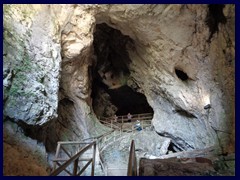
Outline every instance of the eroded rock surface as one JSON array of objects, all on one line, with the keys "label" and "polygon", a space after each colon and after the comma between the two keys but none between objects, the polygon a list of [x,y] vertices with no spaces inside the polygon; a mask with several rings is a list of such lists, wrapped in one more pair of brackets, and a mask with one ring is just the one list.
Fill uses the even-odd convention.
[{"label": "eroded rock surface", "polygon": [[4,115],[17,120],[23,120],[30,124],[43,124],[49,120],[57,117],[58,96],[61,56],[61,46],[59,42],[59,37],[56,33],[56,28],[54,25],[54,17],[49,6],[33,5],[4,5],[4,63],[3,67],[4,89]]}]

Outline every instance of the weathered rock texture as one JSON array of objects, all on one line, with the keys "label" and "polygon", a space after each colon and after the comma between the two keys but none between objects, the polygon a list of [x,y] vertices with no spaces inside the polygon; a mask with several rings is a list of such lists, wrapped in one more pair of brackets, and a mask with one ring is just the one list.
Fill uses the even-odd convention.
[{"label": "weathered rock texture", "polygon": [[[80,139],[101,133],[105,129],[96,120],[96,118],[91,109],[91,100],[89,96],[91,93],[90,86],[91,82],[88,72],[89,64],[91,64],[91,50],[92,34],[85,36],[92,24],[86,19],[88,26],[82,24],[77,27],[72,25],[74,18],[71,19],[74,6],[30,5],[5,5],[4,8],[4,115],[6,119],[10,118],[16,121],[22,120],[20,124],[25,129],[30,129],[28,125],[40,125],[44,126],[49,121],[53,121],[47,125],[53,129],[54,133],[50,134],[46,132],[46,128],[42,128],[38,133],[43,132],[51,137],[40,137],[33,131],[27,134],[42,141],[49,139],[55,146],[57,140],[67,140]],[[78,30],[82,37],[86,37],[81,42],[74,36]],[[86,49],[82,54],[81,51],[83,47]],[[83,25],[86,28],[84,33]]]},{"label": "weathered rock texture", "polygon": [[57,31],[54,21],[55,20],[50,7],[48,6],[34,5],[5,5],[4,8],[4,63],[3,72],[4,78],[3,82],[4,88],[4,115],[19,120],[23,120],[29,124],[42,124],[51,119],[57,117],[58,96],[61,56],[61,47],[59,39],[59,33],[55,32]]},{"label": "weathered rock texture", "polygon": [[[97,60],[93,53],[93,36],[96,24],[106,23],[110,27],[120,30],[122,34],[130,37],[132,41],[126,45],[129,57],[132,61],[129,65],[130,74],[129,78],[139,87],[139,91],[143,92],[154,111],[153,125],[158,134],[171,138],[175,145],[184,150],[219,145],[223,152],[234,151],[235,137],[234,81],[235,43],[235,5],[226,5],[223,9],[224,20],[217,21],[210,11],[208,5],[128,5],[4,5],[4,116],[12,118],[16,121],[20,120],[32,125],[41,125],[52,120],[64,129],[68,129],[70,139],[76,139],[98,134],[105,130],[99,123],[92,109],[91,87],[92,73]],[[181,80],[176,74],[176,69],[182,71],[187,75],[185,80]],[[203,108],[210,103],[211,108],[205,109]],[[59,132],[59,140],[64,132]],[[222,12],[221,7],[218,11]],[[78,136],[74,135],[73,130]]]},{"label": "weathered rock texture", "polygon": [[[132,61],[130,65],[131,76],[142,89],[154,111],[153,123],[157,132],[162,135],[171,137],[180,148],[185,149],[200,148],[217,144],[219,140],[221,146],[226,147],[229,142],[229,138],[234,136],[234,46],[234,6],[228,5],[225,7],[223,12],[227,20],[226,24],[219,23],[219,32],[214,34],[210,42],[207,42],[211,33],[206,23],[209,9],[207,5],[123,5],[121,6],[110,6],[109,11],[102,11],[97,14],[97,21],[102,22],[107,22],[109,26],[119,29],[125,35],[129,35],[134,41],[134,46],[129,48],[128,52]],[[176,76],[175,72],[175,68],[183,71],[189,76],[188,80],[183,81]],[[211,104],[211,109],[203,109],[207,104]],[[227,87],[223,83],[228,83]]]}]

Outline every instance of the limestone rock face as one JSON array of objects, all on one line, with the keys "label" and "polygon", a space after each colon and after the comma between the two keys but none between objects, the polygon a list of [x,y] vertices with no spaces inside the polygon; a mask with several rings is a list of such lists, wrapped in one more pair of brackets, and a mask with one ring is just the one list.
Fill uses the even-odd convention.
[{"label": "limestone rock face", "polygon": [[[234,134],[234,84],[234,33],[234,6],[228,4],[224,9],[224,14],[228,20],[226,24],[218,24],[219,30],[218,34],[214,34],[211,42],[207,42],[210,34],[209,29],[205,23],[208,13],[208,5],[140,5],[132,7],[127,5],[124,7],[111,6],[110,11],[98,13],[97,19],[102,22],[104,17],[109,16],[108,25],[120,30],[123,34],[128,35],[135,41],[135,47],[128,51],[132,63],[130,66],[131,76],[143,90],[150,104],[154,110],[153,124],[157,132],[164,136],[171,137],[181,149],[185,149],[200,148],[217,144],[220,140],[220,146],[226,147],[230,137],[229,134]],[[185,82],[176,76],[175,69],[181,70],[189,76]],[[211,104],[211,109],[203,109],[207,104]],[[219,70],[223,72],[228,71],[228,73],[220,73]],[[225,87],[224,82],[229,84]],[[227,56],[223,54],[231,53]]]},{"label": "limestone rock face", "polygon": [[4,59],[3,71],[4,97],[4,115],[17,120],[23,120],[30,124],[42,124],[51,119],[57,117],[58,96],[59,82],[59,77],[61,58],[61,47],[58,34],[56,34],[55,20],[49,7],[50,6],[30,5],[4,5]]},{"label": "limestone rock face", "polygon": [[[211,42],[207,42],[210,35],[209,29],[205,23],[208,13],[208,5],[138,5],[134,6],[125,5],[121,6],[110,6],[110,10],[106,12],[104,8],[97,15],[97,21],[102,22],[107,22],[109,26],[119,29],[124,35],[128,35],[135,41],[135,47],[130,47],[128,52],[132,61],[130,66],[131,76],[144,92],[150,104],[154,110],[154,116],[153,123],[157,132],[162,135],[173,138],[181,149],[200,148],[217,144],[220,139],[220,146],[225,147],[230,138],[229,134],[234,134],[234,101],[234,47],[234,6],[228,5],[225,7],[223,12],[228,20],[226,24],[218,24],[219,30],[218,34],[214,34]],[[175,69],[182,70],[189,76],[185,82],[176,76]],[[203,109],[207,104],[211,104],[211,109]],[[220,73],[219,70],[223,72],[227,71],[229,73]],[[225,87],[224,82],[230,84]]]},{"label": "limestone rock face", "polygon": [[[211,33],[205,19],[211,16],[207,5],[165,5],[4,5],[4,115],[18,120],[22,120],[30,124],[43,124],[61,114],[58,120],[62,122],[66,118],[74,124],[84,137],[94,134],[98,134],[104,130],[97,120],[92,108],[91,88],[92,74],[97,59],[93,54],[93,35],[96,24],[105,23],[109,26],[118,30],[132,39],[133,43],[127,45],[127,49],[131,62],[129,66],[130,74],[129,79],[138,86],[140,91],[145,95],[154,112],[153,125],[158,134],[172,139],[172,142],[182,150],[201,148],[214,145],[219,145],[223,151],[234,151],[235,135],[234,83],[235,39],[234,25],[235,19],[235,5],[226,5],[223,9],[224,16],[227,20],[225,24],[219,23],[213,18],[211,22],[217,30],[209,39]],[[68,99],[73,103],[71,110],[64,108],[57,108],[61,106],[60,100]],[[208,103],[210,108],[203,109]]]}]

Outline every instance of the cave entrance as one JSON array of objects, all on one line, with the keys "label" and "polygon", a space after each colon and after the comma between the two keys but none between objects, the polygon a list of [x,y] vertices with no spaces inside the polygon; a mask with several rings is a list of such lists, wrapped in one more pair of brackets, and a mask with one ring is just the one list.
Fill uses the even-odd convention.
[{"label": "cave entrance", "polygon": [[133,45],[133,40],[128,36],[122,34],[119,30],[112,28],[103,22],[102,24],[97,24],[94,34],[94,39],[93,44],[94,48],[95,62],[93,62],[93,70],[92,75],[93,79],[92,88],[92,103],[93,109],[95,113],[98,117],[100,116],[109,117],[115,115],[125,115],[129,113],[133,114],[148,113],[153,113],[153,109],[149,105],[144,94],[137,92],[130,86],[128,86],[128,79],[131,73],[129,69],[129,66],[131,62],[127,51],[127,47],[129,44]]}]

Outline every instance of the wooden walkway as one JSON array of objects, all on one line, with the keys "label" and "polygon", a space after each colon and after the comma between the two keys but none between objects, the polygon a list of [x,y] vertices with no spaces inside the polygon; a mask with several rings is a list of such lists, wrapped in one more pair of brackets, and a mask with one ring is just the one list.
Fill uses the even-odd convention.
[{"label": "wooden walkway", "polygon": [[79,142],[73,141],[62,142],[58,142],[55,158],[53,159],[54,165],[53,170],[50,174],[50,176],[60,175],[64,170],[63,174],[73,176],[80,176],[91,164],[91,176],[94,176],[96,150],[99,154],[99,160],[102,167],[105,175],[114,175],[110,173],[115,170],[121,174],[127,171],[126,169],[111,169],[111,167],[106,168],[101,160],[101,152],[113,143],[117,141],[121,138],[124,138],[127,133],[133,133],[138,130],[139,126],[136,126],[137,121],[139,121],[138,125],[140,125],[142,131],[148,127],[152,126],[151,122],[153,115],[152,113],[146,113],[144,114],[133,114],[130,121],[127,115],[123,116],[118,116],[116,121],[116,119],[112,117],[110,118],[102,117],[100,118],[100,122],[106,126],[111,128],[112,130],[102,135],[97,137],[93,137],[85,139]]},{"label": "wooden walkway", "polygon": [[[109,167],[105,166],[102,160],[101,155],[104,149],[105,149],[110,145],[129,135],[129,133],[133,133],[138,130],[135,125],[137,120],[140,121],[140,125],[142,130],[146,129],[148,127],[152,126],[151,121],[154,114],[149,113],[145,114],[133,114],[130,123],[127,116],[118,116],[117,120],[114,118],[100,118],[100,122],[107,126],[113,130],[99,136],[90,138],[84,139],[80,142],[58,142],[55,158],[53,160],[54,164],[54,168],[50,175],[52,176],[61,175],[80,176],[91,165],[90,175],[94,176],[94,172],[96,159],[97,157],[104,172],[105,176],[121,176],[126,175],[131,176],[144,175],[148,175],[146,171],[141,169],[142,165],[139,170],[141,170],[140,174],[136,168],[138,166],[136,161],[136,157],[134,145],[134,141],[132,141],[129,156],[128,168]],[[151,156],[149,159],[154,159],[158,161],[162,159],[182,158],[186,158],[205,157],[213,152],[213,146],[208,148],[202,149],[189,151],[185,151],[156,157]],[[88,172],[83,175],[89,174],[89,170]],[[61,172],[65,171],[65,173]]]},{"label": "wooden walkway", "polygon": [[152,123],[153,113],[146,113],[144,114],[134,114],[130,116],[132,116],[130,120],[127,115],[121,116],[117,116],[116,115],[117,119],[114,117],[99,117],[100,122],[106,126],[111,128],[115,130],[119,130],[123,132],[125,131],[126,132],[135,131],[136,129],[136,125],[138,120],[140,125],[141,129],[146,129],[144,128],[152,126]]}]

